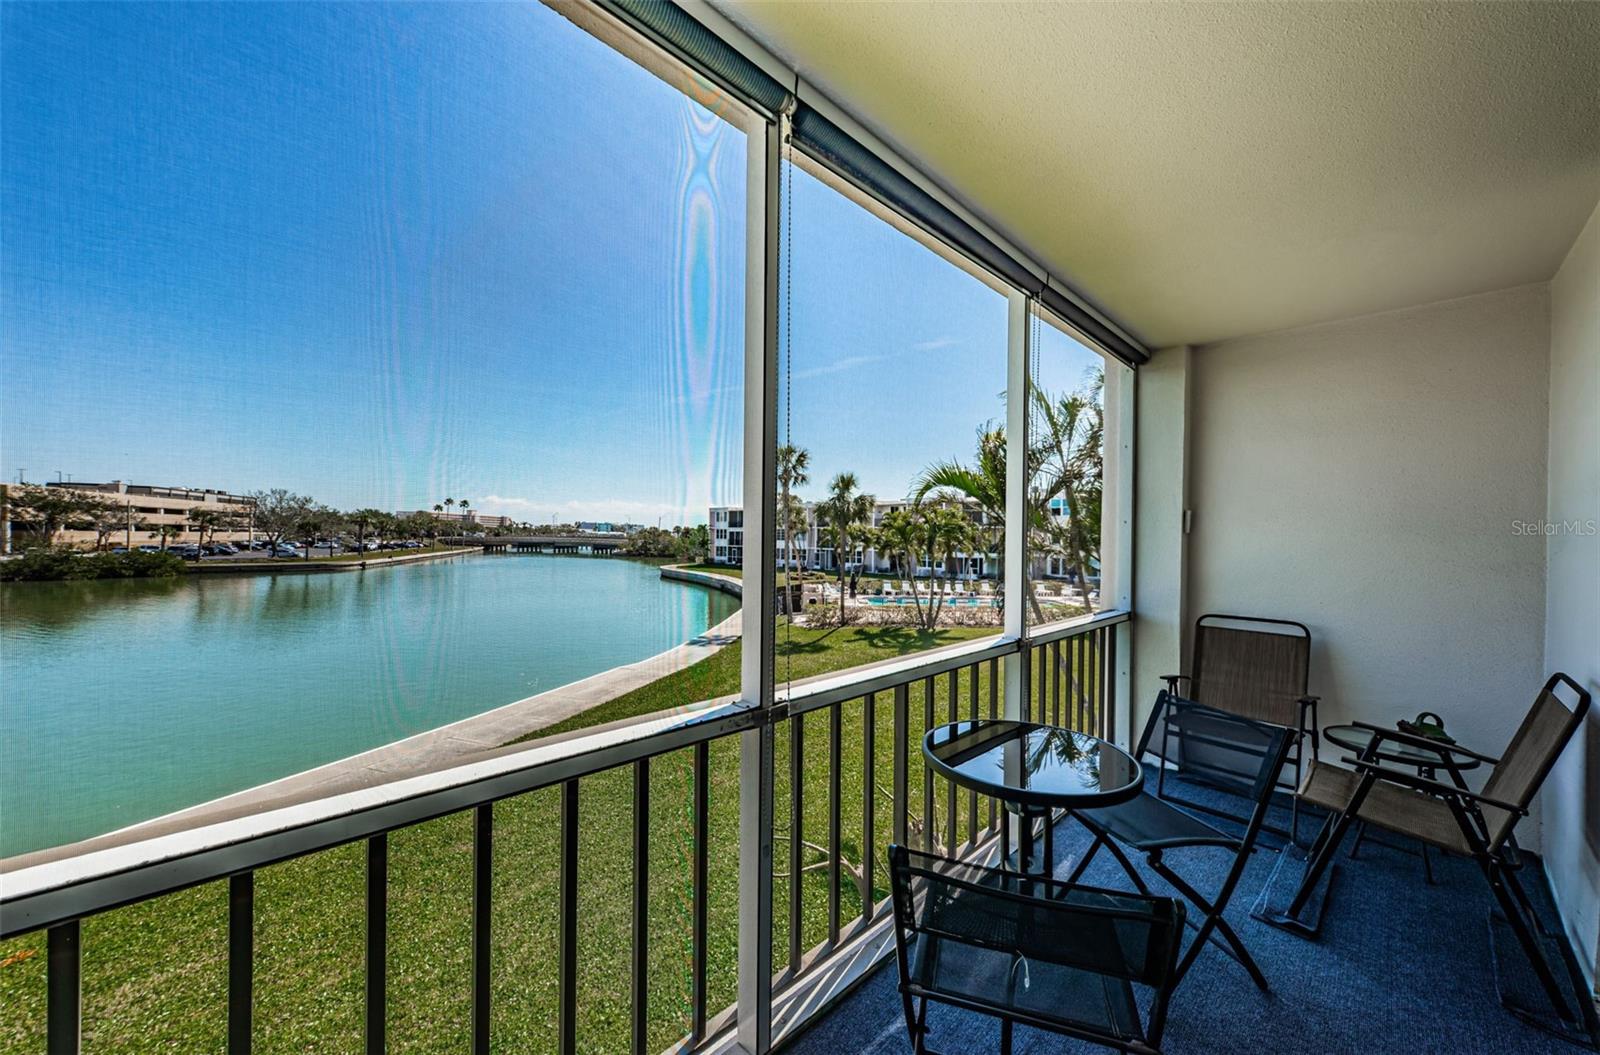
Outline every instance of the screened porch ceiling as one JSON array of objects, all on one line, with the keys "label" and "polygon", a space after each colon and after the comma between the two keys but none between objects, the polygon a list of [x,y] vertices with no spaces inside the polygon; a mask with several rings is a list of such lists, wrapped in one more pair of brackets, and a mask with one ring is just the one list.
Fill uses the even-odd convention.
[{"label": "screened porch ceiling", "polygon": [[1013,242],[1064,276],[1152,347],[1217,340],[1545,281],[1553,275],[1595,204],[1600,168],[1600,4],[921,4],[713,0],[714,6],[873,131],[917,163]]}]

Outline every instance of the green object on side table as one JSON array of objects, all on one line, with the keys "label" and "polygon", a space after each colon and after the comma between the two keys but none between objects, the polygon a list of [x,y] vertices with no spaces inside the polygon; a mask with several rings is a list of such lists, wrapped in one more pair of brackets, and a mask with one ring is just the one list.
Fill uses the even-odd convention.
[{"label": "green object on side table", "polygon": [[1426,711],[1419,714],[1414,721],[1399,720],[1396,727],[1402,732],[1423,737],[1443,743],[1453,744],[1457,741],[1446,733],[1443,721],[1438,715]]}]

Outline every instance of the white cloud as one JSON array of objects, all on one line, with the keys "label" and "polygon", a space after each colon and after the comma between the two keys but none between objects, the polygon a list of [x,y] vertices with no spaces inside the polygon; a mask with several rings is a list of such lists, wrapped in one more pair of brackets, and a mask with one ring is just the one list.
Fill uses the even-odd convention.
[{"label": "white cloud", "polygon": [[942,337],[918,343],[913,346],[917,351],[932,351],[956,346],[962,343],[959,339],[951,337]]}]

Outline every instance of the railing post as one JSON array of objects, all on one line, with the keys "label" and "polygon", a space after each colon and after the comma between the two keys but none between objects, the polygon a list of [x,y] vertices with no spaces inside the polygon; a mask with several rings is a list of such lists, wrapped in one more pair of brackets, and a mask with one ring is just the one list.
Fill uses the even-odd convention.
[{"label": "railing post", "polygon": [[631,1023],[632,1052],[636,1055],[645,1055],[648,1040],[649,910],[650,761],[647,757],[634,763],[633,826],[633,903],[632,926]]},{"label": "railing post", "polygon": [[709,844],[709,743],[699,742],[693,748],[693,840],[694,844],[692,946],[691,1043],[697,1043],[705,1037],[707,1013],[708,923],[709,886],[708,882]]},{"label": "railing post", "polygon": [[365,1048],[367,1055],[382,1055],[386,1050],[386,983],[387,885],[388,862],[386,834],[378,834],[367,839],[366,937],[365,966],[366,973]]},{"label": "railing post", "polygon": [[573,1055],[576,1051],[578,926],[578,889],[579,779],[570,777],[562,785],[560,800],[559,839],[559,915],[557,1035],[559,1055]]},{"label": "railing post", "polygon": [[75,920],[49,928],[47,938],[47,1044],[49,1055],[77,1055],[80,1049],[81,1027],[80,924]]},{"label": "railing post", "polygon": [[488,1055],[491,1049],[491,1002],[492,980],[491,937],[492,927],[493,817],[493,803],[484,803],[475,809],[473,849],[473,951],[472,986],[472,1049],[475,1055]]},{"label": "railing post", "polygon": [[230,876],[229,883],[228,1009],[228,1055],[248,1055],[251,1049],[253,1006],[253,871]]}]

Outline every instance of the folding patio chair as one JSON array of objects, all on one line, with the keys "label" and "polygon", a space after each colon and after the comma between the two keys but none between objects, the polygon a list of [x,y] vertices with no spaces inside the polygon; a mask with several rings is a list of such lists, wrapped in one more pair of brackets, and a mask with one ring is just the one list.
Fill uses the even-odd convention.
[{"label": "folding patio chair", "polygon": [[[1010,1055],[1013,1026],[1018,1023],[1142,1055],[1159,1053],[1186,910],[1177,900],[1071,885],[1048,877],[1009,872],[889,846],[898,969],[904,1015],[916,1055],[938,1055],[928,1048],[927,1003],[934,1001],[999,1018],[1001,1055]],[[1142,1022],[1135,985],[1150,992],[1148,1019]]]},{"label": "folding patio chair", "polygon": [[[1475,860],[1483,872],[1499,908],[1561,1021],[1585,1031],[1593,1044],[1597,1031],[1593,1007],[1573,1009],[1559,985],[1534,932],[1543,928],[1516,874],[1522,866],[1513,833],[1561,752],[1582,724],[1592,696],[1566,674],[1556,673],[1546,682],[1501,759],[1391,729],[1356,722],[1374,735],[1372,743],[1361,756],[1343,758],[1354,770],[1313,761],[1299,796],[1332,812],[1312,846],[1310,863],[1286,916],[1299,917],[1350,825],[1359,820]],[[1449,784],[1421,776],[1414,768],[1391,768],[1371,759],[1374,751],[1385,740],[1471,758],[1494,766],[1480,793],[1464,787],[1455,768],[1444,765],[1457,780]],[[1556,692],[1563,685],[1576,700],[1570,707]]]},{"label": "folding patio chair", "polygon": [[[1286,620],[1208,613],[1195,620],[1191,674],[1163,675],[1170,693],[1227,713],[1288,728],[1294,734],[1292,742],[1293,781],[1283,785],[1291,792],[1300,785],[1306,758],[1315,758],[1320,737],[1317,709],[1319,697],[1308,694],[1311,636],[1305,624]],[[1291,805],[1290,840],[1298,842],[1298,800]],[[1190,803],[1196,808],[1242,822],[1245,817]],[[1180,691],[1180,683],[1187,683],[1187,691]]]},{"label": "folding patio chair", "polygon": [[[1109,849],[1141,893],[1149,895],[1149,888],[1118,845],[1123,844],[1144,854],[1148,865],[1193,905],[1201,918],[1195,937],[1177,968],[1177,980],[1185,974],[1209,939],[1241,964],[1262,991],[1271,991],[1265,977],[1223,915],[1251,856],[1266,817],[1294,733],[1290,729],[1229,714],[1163,693],[1161,704],[1149,719],[1141,743],[1158,733],[1171,741],[1167,752],[1180,776],[1199,776],[1210,784],[1229,785],[1255,803],[1242,834],[1233,837],[1148,790],[1137,798],[1115,807],[1077,810],[1072,814],[1095,838],[1067,882],[1076,882],[1101,848]],[[1212,847],[1233,851],[1233,861],[1215,896],[1208,901],[1163,858],[1170,849]]]}]

